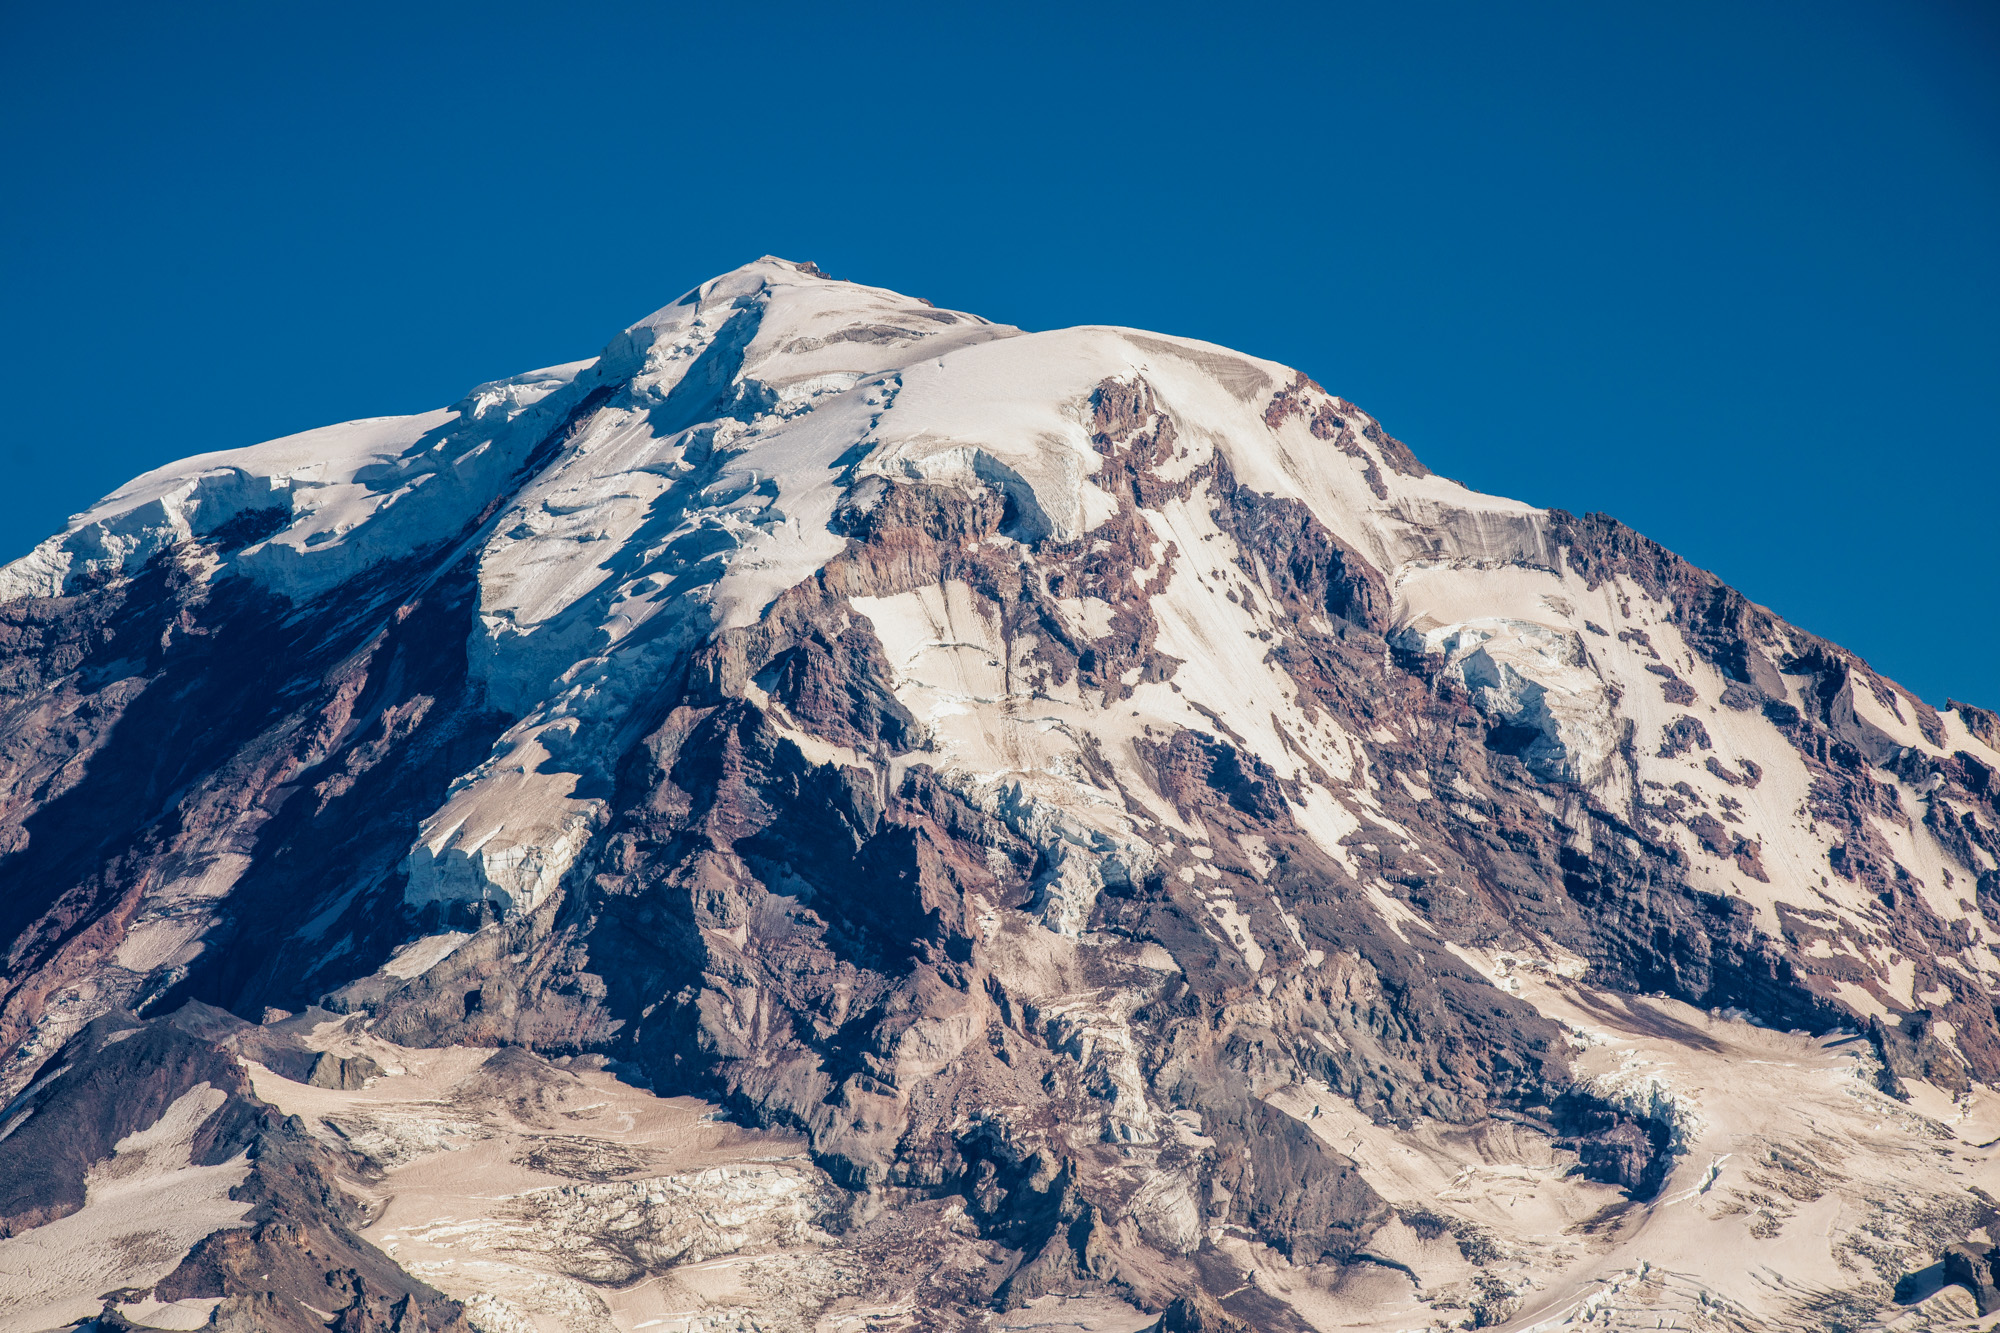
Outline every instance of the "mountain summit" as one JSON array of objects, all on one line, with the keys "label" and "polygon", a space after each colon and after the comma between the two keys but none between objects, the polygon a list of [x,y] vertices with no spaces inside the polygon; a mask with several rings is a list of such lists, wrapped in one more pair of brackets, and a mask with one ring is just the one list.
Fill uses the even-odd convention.
[{"label": "mountain summit", "polygon": [[1197,341],[1104,326],[1030,333],[768,257],[702,284],[582,361],[483,385],[447,410],[355,422],[179,462],[137,478],[0,573],[0,1083],[0,1326],[399,1330],[1649,1328],[1945,1327],[2000,1306],[1991,1268],[2000,1186],[2000,719],[1979,707],[1935,708],[1620,524],[1480,494],[1430,472],[1371,416],[1297,371]]}]

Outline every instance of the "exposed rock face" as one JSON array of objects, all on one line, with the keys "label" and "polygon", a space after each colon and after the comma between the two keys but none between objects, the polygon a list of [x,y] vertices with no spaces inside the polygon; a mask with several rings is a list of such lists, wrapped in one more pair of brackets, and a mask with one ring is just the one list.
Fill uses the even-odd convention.
[{"label": "exposed rock face", "polygon": [[[1365,413],[1294,371],[1199,343],[1104,327],[1030,334],[769,259],[708,282],[583,362],[480,388],[450,411],[361,423],[174,465],[137,480],[0,576],[0,901],[9,940],[0,1009],[10,1119],[0,1126],[0,1225],[18,1241],[90,1212],[94,1180],[157,1129],[182,1170],[238,1173],[105,1320],[211,1299],[218,1327],[624,1327],[629,1307],[603,1295],[731,1253],[789,1255],[770,1296],[687,1296],[783,1328],[840,1316],[947,1329],[1075,1303],[1106,1329],[1477,1325],[1701,1308],[1728,1327],[1820,1326],[1808,1290],[1870,1309],[1972,1227],[1988,1150],[1961,1145],[1962,1174],[1918,1163],[1913,1145],[1981,1122],[2000,1069],[2000,755],[1992,713],[1932,707],[1610,519],[1539,510],[1438,479]],[[610,1130],[521,1159],[578,1183],[523,1193],[479,1234],[540,1277],[464,1309],[355,1234],[381,1176],[530,1120],[564,1077],[530,1053],[600,1060],[659,1096],[696,1095],[800,1144],[814,1175],[738,1161],[713,1181],[653,1170]],[[329,1023],[395,1050],[502,1047],[477,1084],[487,1116],[414,1133],[350,1103],[390,1074],[390,1052],[327,1046]],[[249,1086],[246,1061],[303,1091],[295,1124]],[[1646,1268],[1703,1248],[1743,1259],[1668,1283]],[[1850,1210],[1803,1245],[1786,1222],[1823,1196]]]}]

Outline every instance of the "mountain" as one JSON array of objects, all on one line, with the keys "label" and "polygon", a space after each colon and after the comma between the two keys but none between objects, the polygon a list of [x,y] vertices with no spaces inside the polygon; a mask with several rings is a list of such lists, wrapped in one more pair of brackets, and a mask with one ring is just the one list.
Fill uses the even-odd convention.
[{"label": "mountain", "polygon": [[347,423],[146,473],[0,573],[0,1097],[0,1329],[197,1327],[289,1330],[1683,1328],[1970,1327],[1991,1308],[2000,1188],[2000,719],[1968,704],[1941,711],[1608,517],[1538,509],[1439,478],[1365,412],[1295,370],[1191,340],[1102,326],[1029,333],[769,257],[705,283],[582,361],[480,386],[448,410]]}]

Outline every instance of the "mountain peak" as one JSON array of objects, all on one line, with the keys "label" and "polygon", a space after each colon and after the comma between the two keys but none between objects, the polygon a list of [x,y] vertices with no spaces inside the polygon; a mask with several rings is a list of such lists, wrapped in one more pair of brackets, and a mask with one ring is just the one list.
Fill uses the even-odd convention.
[{"label": "mountain peak", "polygon": [[[168,1205],[112,1216],[99,1183],[206,1170],[181,1277],[117,1270],[156,1303],[223,1286],[314,1321],[335,1297],[372,1319],[360,1283],[484,1333],[600,1306],[613,1326],[859,1318],[972,1330],[1053,1294],[1103,1328],[1230,1317],[1271,1329],[1521,1323],[1727,1310],[1738,1326],[1811,1326],[1830,1297],[1870,1310],[1952,1241],[1981,1263],[1999,1180],[1988,1087],[2000,1079],[2000,758],[1992,715],[1917,698],[1613,520],[1544,510],[1435,477],[1372,416],[1294,369],[1189,339],[1103,325],[1030,333],[768,256],[712,279],[616,335],[598,357],[487,383],[438,412],[353,422],[169,465],[130,482],[0,575],[0,896],[15,931],[0,995],[1,1080],[52,1162],[0,1208],[0,1229],[167,1227]],[[263,1173],[370,1171],[378,1252]],[[314,1240],[327,1271],[268,1260],[240,1200]],[[439,1154],[475,1142],[480,1184],[454,1194]],[[756,1290],[697,1264],[756,1252]],[[93,1309],[109,1268],[79,1263],[74,1299]],[[93,1127],[67,1157],[49,1146],[70,1121]]]}]

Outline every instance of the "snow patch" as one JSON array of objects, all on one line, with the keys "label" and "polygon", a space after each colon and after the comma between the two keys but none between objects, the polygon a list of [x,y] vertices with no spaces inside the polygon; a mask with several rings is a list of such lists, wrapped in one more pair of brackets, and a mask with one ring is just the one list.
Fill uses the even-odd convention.
[{"label": "snow patch", "polygon": [[1490,617],[1449,625],[1404,627],[1393,638],[1405,650],[1444,658],[1444,669],[1460,678],[1481,712],[1521,734],[1515,742],[1522,760],[1541,775],[1586,786],[1598,786],[1612,773],[1621,729],[1602,679],[1590,669],[1580,636],[1574,631],[1506,617]]}]

